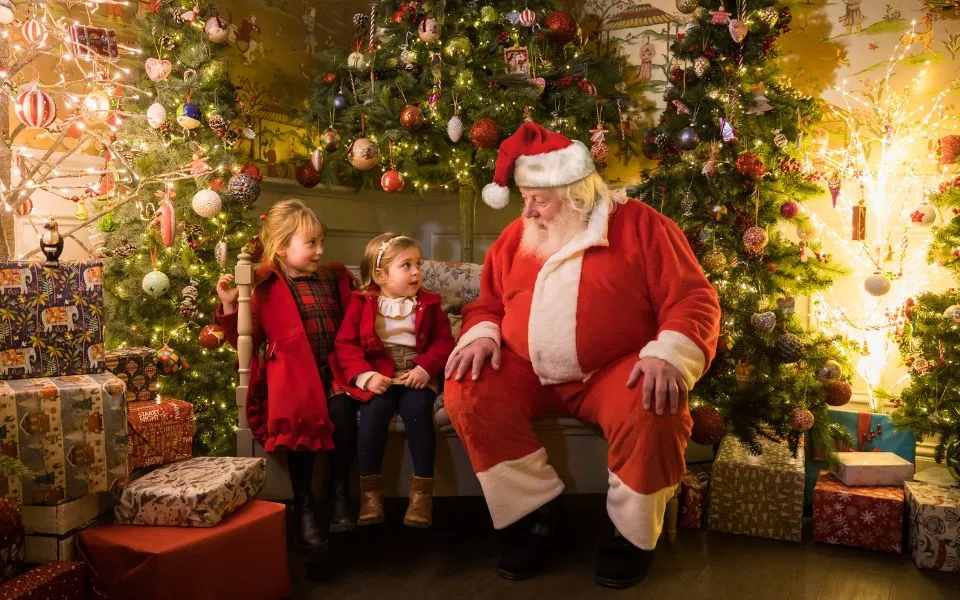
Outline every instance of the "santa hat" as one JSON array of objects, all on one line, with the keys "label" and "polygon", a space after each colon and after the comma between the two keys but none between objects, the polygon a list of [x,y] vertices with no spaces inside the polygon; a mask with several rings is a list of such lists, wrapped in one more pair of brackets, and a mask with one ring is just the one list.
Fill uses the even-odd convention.
[{"label": "santa hat", "polygon": [[516,186],[537,188],[562,186],[576,182],[595,171],[595,166],[589,151],[583,143],[550,131],[531,121],[525,121],[516,132],[501,143],[495,167],[493,182],[483,187],[482,200],[494,209],[504,208],[509,203],[509,177],[513,175]]}]

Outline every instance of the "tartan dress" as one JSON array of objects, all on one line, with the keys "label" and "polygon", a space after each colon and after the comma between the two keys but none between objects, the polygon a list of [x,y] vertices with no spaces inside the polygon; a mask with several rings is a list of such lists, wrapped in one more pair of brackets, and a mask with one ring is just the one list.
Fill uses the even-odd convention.
[{"label": "tartan dress", "polygon": [[334,352],[334,342],[344,314],[344,307],[341,306],[338,285],[338,275],[333,269],[323,266],[315,274],[285,279],[297,304],[307,337],[315,359],[326,392],[329,396],[332,391],[333,377],[329,364],[329,356]]}]

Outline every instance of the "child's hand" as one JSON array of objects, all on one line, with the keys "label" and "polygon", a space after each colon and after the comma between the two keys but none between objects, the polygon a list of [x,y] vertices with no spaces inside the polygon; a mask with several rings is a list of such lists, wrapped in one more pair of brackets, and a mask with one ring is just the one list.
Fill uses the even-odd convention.
[{"label": "child's hand", "polygon": [[375,394],[380,395],[384,394],[389,388],[392,380],[378,373],[371,376],[364,386],[366,390]]},{"label": "child's hand", "polygon": [[233,285],[234,279],[234,275],[228,274],[220,277],[217,283],[216,290],[223,306],[224,313],[227,314],[234,312],[234,308],[239,296],[239,289]]},{"label": "child's hand", "polygon": [[407,374],[404,384],[407,387],[414,389],[423,389],[430,383],[430,376],[423,368],[418,365]]}]

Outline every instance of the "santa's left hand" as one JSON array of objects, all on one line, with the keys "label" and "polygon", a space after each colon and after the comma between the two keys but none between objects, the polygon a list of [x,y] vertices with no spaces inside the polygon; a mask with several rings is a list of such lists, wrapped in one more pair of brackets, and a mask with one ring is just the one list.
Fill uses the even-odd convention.
[{"label": "santa's left hand", "polygon": [[642,391],[643,395],[643,406],[644,410],[650,410],[654,400],[657,415],[664,415],[664,409],[669,401],[670,415],[676,415],[681,402],[687,402],[687,389],[686,384],[679,371],[672,364],[659,358],[651,357],[646,357],[638,359],[627,381],[627,387],[633,388],[643,375]]},{"label": "santa's left hand", "polygon": [[424,389],[430,383],[430,376],[423,368],[418,365],[407,374],[404,384],[407,387],[414,389]]}]

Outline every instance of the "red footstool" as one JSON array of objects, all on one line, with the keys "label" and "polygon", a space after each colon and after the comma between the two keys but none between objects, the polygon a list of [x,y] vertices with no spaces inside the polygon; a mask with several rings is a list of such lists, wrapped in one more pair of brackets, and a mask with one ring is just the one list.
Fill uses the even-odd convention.
[{"label": "red footstool", "polygon": [[282,504],[253,500],[214,527],[202,528],[112,525],[87,529],[78,534],[78,552],[90,569],[92,586],[101,597],[111,600],[247,600],[279,600],[292,594],[287,563],[284,508]]}]

